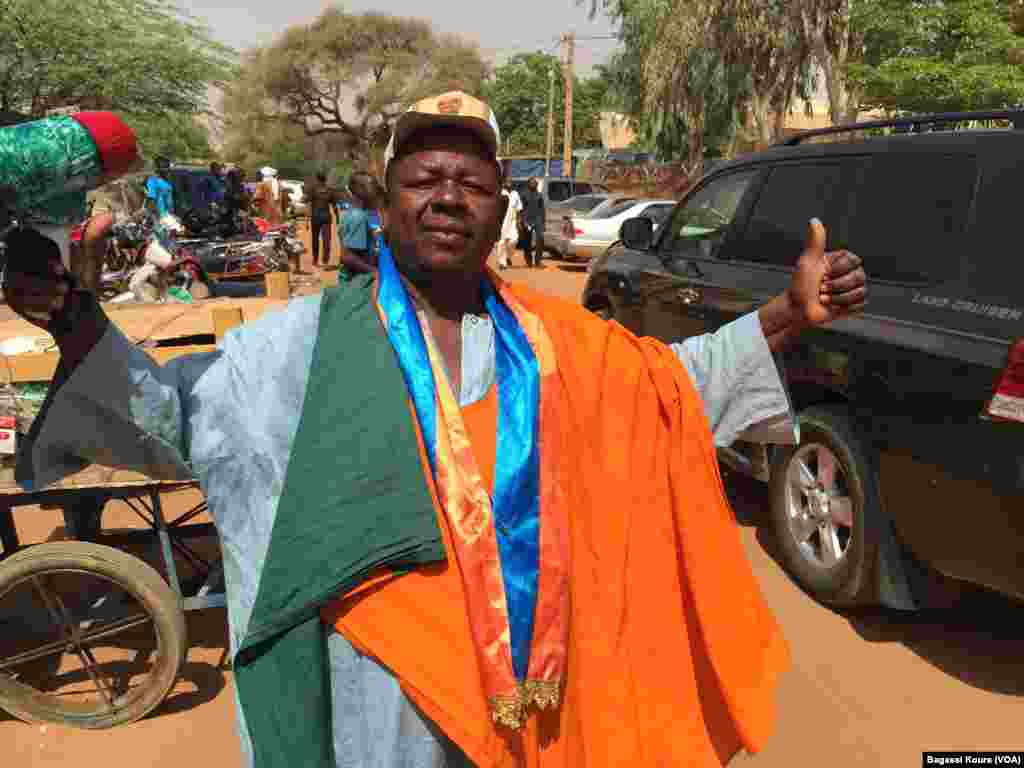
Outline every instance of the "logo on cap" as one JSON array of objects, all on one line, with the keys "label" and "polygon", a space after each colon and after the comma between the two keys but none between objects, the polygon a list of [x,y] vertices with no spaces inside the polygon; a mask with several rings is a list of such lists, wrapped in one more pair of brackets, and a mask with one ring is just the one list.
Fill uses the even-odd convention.
[{"label": "logo on cap", "polygon": [[439,99],[437,107],[440,114],[457,114],[462,110],[463,100],[461,95],[454,95]]}]

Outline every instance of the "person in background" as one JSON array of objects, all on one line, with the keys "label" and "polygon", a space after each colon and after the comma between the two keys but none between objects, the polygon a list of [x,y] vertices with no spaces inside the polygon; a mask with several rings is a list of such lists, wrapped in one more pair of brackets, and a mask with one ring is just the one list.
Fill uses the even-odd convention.
[{"label": "person in background", "polygon": [[531,243],[526,255],[527,266],[540,268],[544,249],[545,207],[544,199],[540,191],[540,183],[537,178],[530,178],[522,200],[523,207],[522,216],[531,237]]},{"label": "person in background", "polygon": [[200,197],[199,206],[204,210],[208,210],[214,205],[222,205],[225,197],[225,182],[223,176],[223,167],[218,161],[212,161],[209,167],[210,174],[203,178],[199,186]]},{"label": "person in background", "polygon": [[514,252],[519,236],[519,217],[523,207],[522,201],[517,191],[513,189],[510,183],[506,180],[503,186],[502,194],[507,200],[507,207],[501,228],[500,237],[497,245],[498,265],[499,270],[508,269],[511,265],[511,257]]},{"label": "person in background", "polygon": [[[307,191],[310,213],[312,256],[314,266],[326,266],[330,264],[332,251],[332,210],[337,202],[337,192],[328,185],[326,173],[320,171],[315,176],[314,180],[307,184]],[[323,252],[322,263],[320,259],[321,244]]]},{"label": "person in background", "polygon": [[277,171],[270,167],[263,167],[260,172],[262,180],[257,186],[254,199],[259,215],[267,221],[271,227],[279,227],[283,222],[284,214],[283,197],[285,193],[277,177]]},{"label": "person in background", "polygon": [[225,176],[224,188],[223,209],[220,223],[222,236],[229,237],[245,231],[241,215],[248,212],[251,202],[251,198],[243,183],[241,170],[232,167]]},{"label": "person in background", "polygon": [[372,177],[368,177],[367,183],[371,194],[371,198],[368,210],[368,222],[370,230],[371,244],[371,251],[374,264],[384,244],[384,234],[381,213],[381,209],[386,203],[386,192],[382,184]]},{"label": "person in background", "polygon": [[175,214],[174,195],[174,188],[169,180],[170,162],[165,156],[158,156],[155,160],[155,174],[149,176],[145,184],[146,192],[146,208],[156,213],[159,219],[168,214]]},{"label": "person in background", "polygon": [[355,173],[350,181],[349,188],[351,199],[351,206],[343,215],[338,228],[341,242],[341,264],[344,278],[348,279],[357,274],[374,272],[375,264],[371,251],[372,242],[370,233],[369,212],[373,191],[371,187],[372,179],[368,174]]}]

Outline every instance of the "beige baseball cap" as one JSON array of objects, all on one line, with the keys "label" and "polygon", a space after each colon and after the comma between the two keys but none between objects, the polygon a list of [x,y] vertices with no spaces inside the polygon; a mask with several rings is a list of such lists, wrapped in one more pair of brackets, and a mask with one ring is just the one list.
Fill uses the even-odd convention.
[{"label": "beige baseball cap", "polygon": [[494,113],[486,103],[460,91],[452,91],[440,95],[425,98],[415,103],[399,117],[394,127],[391,138],[385,151],[384,172],[386,177],[388,165],[398,153],[402,145],[416,131],[427,127],[442,126],[460,126],[472,131],[496,157],[500,143],[500,130]]}]

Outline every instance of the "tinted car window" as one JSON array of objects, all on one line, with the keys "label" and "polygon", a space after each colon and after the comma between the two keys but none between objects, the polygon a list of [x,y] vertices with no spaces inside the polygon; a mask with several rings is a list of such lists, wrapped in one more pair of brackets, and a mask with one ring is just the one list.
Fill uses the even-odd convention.
[{"label": "tinted car window", "polygon": [[548,191],[548,199],[552,202],[562,202],[572,196],[572,192],[570,183],[566,181],[547,181]]},{"label": "tinted car window", "polygon": [[752,211],[742,243],[733,254],[737,258],[789,267],[795,266],[805,242],[810,219],[816,217],[824,223],[833,238],[847,198],[842,181],[843,167],[838,163],[810,163],[797,165],[781,165],[772,169]]},{"label": "tinted car window", "polygon": [[564,202],[565,207],[577,212],[585,212],[591,210],[606,198],[602,196],[592,195],[579,195]]},{"label": "tinted car window", "polygon": [[744,197],[759,171],[749,170],[718,177],[710,180],[690,195],[672,213],[669,227],[662,241],[662,248],[682,257],[709,256],[712,249],[720,243],[726,231],[734,219]]},{"label": "tinted car window", "polygon": [[580,195],[592,193],[593,189],[589,183],[576,183],[574,191],[576,195]]},{"label": "tinted car window", "polygon": [[991,155],[987,160],[970,240],[970,251],[973,256],[965,261],[965,283],[971,294],[997,301],[1003,305],[1024,306],[1024,259],[1019,255],[1007,259],[1006,250],[1008,244],[1019,242],[1017,215],[1020,216],[1021,160],[1019,155]]},{"label": "tinted car window", "polygon": [[850,229],[849,248],[863,258],[874,280],[916,283],[938,283],[958,277],[966,223],[977,175],[975,158],[964,155],[907,154],[902,156],[886,153],[875,157],[865,172],[863,181],[856,189],[856,210]]},{"label": "tinted car window", "polygon": [[636,200],[621,200],[594,213],[590,218],[597,219],[605,219],[614,217],[628,210],[636,205]]}]

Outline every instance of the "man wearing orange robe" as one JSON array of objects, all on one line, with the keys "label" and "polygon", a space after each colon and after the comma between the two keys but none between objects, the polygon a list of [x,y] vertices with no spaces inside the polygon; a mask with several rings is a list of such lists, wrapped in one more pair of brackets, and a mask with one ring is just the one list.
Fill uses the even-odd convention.
[{"label": "man wearing orange robe", "polygon": [[[199,478],[222,538],[241,738],[248,763],[257,766],[529,767],[716,766],[763,746],[774,728],[776,684],[787,663],[786,645],[753,575],[722,486],[714,450],[756,424],[789,413],[771,356],[804,329],[861,309],[865,298],[865,274],[852,253],[825,254],[823,227],[815,222],[788,291],[714,334],[675,345],[641,339],[571,303],[505,282],[484,267],[504,217],[497,122],[486,104],[459,92],[420,101],[398,121],[387,154],[386,244],[377,271],[231,332],[218,352],[180,358],[162,367],[123,337],[96,305],[71,306],[74,330],[57,336],[63,360],[50,396],[19,456],[18,482],[34,490],[93,461],[138,470],[163,479]],[[36,323],[65,307],[56,261],[50,283],[20,271],[13,253],[4,288],[12,307]]]}]

